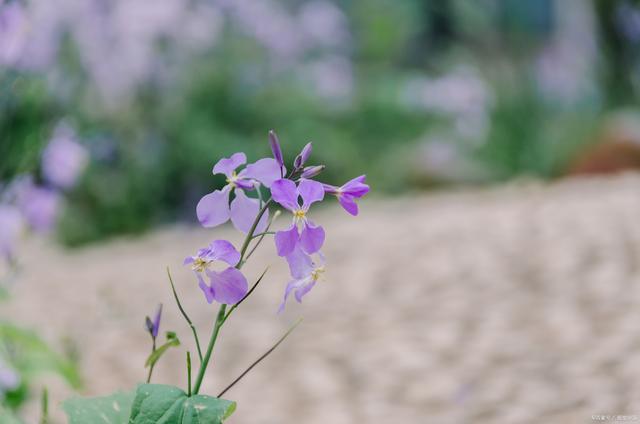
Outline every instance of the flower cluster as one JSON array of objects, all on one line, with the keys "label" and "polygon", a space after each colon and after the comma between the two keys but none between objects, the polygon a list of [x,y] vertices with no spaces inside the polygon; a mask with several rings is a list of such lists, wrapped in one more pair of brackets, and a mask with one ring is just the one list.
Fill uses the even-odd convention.
[{"label": "flower cluster", "polygon": [[[276,253],[288,262],[292,280],[287,284],[280,310],[284,309],[288,297],[293,291],[297,301],[301,302],[303,296],[310,291],[325,271],[325,261],[321,251],[325,241],[325,229],[310,218],[310,210],[313,204],[321,202],[329,195],[335,196],[345,211],[354,216],[358,214],[357,200],[370,192],[364,174],[340,186],[336,186],[319,182],[313,179],[325,169],[324,165],[306,166],[312,152],[312,144],[308,143],[295,158],[291,168],[288,172],[278,137],[272,130],[268,136],[273,158],[263,158],[238,170],[248,161],[244,153],[236,153],[220,160],[213,167],[213,174],[225,174],[227,185],[206,195],[200,200],[196,208],[198,220],[205,227],[209,228],[218,226],[230,220],[236,229],[246,234],[246,241],[239,252],[228,240],[217,240],[184,260],[184,265],[190,265],[197,277],[198,283],[209,303],[236,304],[248,293],[248,283],[240,269],[246,259],[245,255],[250,241],[260,236],[254,245],[254,249],[267,234],[274,234]],[[273,232],[268,231],[271,225],[269,208],[274,202],[291,213],[291,222],[286,228]],[[215,272],[214,265],[220,262],[226,263],[226,269]]]},{"label": "flower cluster", "polygon": [[19,175],[6,185],[0,184],[0,258],[11,259],[14,255],[15,246],[23,229],[27,228],[38,233],[46,233],[54,227],[62,201],[62,193],[75,185],[88,164],[89,156],[85,148],[77,141],[74,131],[65,124],[60,124],[55,129],[52,137],[43,151],[41,159],[41,168],[42,182],[37,182],[31,175]]}]

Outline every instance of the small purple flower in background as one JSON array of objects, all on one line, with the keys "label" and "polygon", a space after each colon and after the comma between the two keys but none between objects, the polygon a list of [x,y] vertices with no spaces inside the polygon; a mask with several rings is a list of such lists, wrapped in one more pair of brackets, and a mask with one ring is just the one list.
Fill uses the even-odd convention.
[{"label": "small purple flower in background", "polygon": [[[240,254],[231,243],[225,240],[216,240],[207,247],[199,250],[195,256],[191,256],[186,258],[183,263],[191,266],[197,277],[199,282],[199,286],[205,295],[208,303],[212,303],[214,300],[223,304],[235,304],[244,297],[248,290],[248,284],[246,279],[242,273],[234,267],[240,260]],[[221,272],[217,272],[210,269],[210,266],[216,261],[223,261],[231,266]],[[203,274],[209,279],[209,285],[204,281]]]},{"label": "small purple flower in background", "polygon": [[28,29],[28,24],[23,7],[17,2],[11,2],[7,4],[0,4],[0,63],[6,65],[15,65],[19,60],[27,43]]},{"label": "small purple flower in background", "polygon": [[[304,251],[310,255],[316,252],[323,246],[325,235],[322,226],[316,226],[306,217],[310,207],[313,203],[324,200],[324,190],[321,183],[311,180],[302,180],[297,187],[294,181],[287,179],[281,179],[272,184],[271,191],[273,199],[293,214],[293,221],[291,226],[288,230],[276,232],[275,241],[279,257],[289,255],[299,242]],[[302,232],[298,234],[298,222],[303,224]],[[303,201],[302,205],[298,204],[300,196]]]},{"label": "small purple flower in background", "polygon": [[293,290],[296,299],[300,304],[303,296],[311,290],[325,271],[325,263],[323,255],[319,252],[320,260],[316,264],[310,256],[304,253],[300,246],[296,246],[292,252],[286,257],[293,280],[288,283],[285,292],[283,300],[279,308],[279,313],[284,310],[287,299]]},{"label": "small purple flower in background", "polygon": [[18,209],[12,206],[6,205],[0,205],[0,255],[6,259],[10,259],[13,255],[18,238],[23,226],[23,221],[20,213]]},{"label": "small purple flower in background", "polygon": [[[250,229],[252,224],[260,209],[259,200],[250,198],[245,194],[244,190],[259,189],[259,183],[269,188],[273,182],[281,178],[281,171],[280,166],[276,160],[269,158],[262,159],[248,165],[237,174],[236,169],[247,162],[245,153],[235,153],[231,157],[222,159],[216,163],[213,169],[213,174],[224,174],[227,178],[227,184],[221,190],[217,190],[204,196],[199,202],[196,208],[197,218],[203,226],[209,228],[223,224],[230,219],[235,227],[246,234]],[[264,214],[256,229],[259,233],[267,227],[268,214]],[[229,205],[229,197],[232,190],[236,194],[234,199]]]},{"label": "small purple flower in background", "polygon": [[153,322],[147,315],[145,322],[147,329],[151,335],[153,339],[156,339],[159,331],[162,312],[162,304],[160,304],[158,308],[155,316]]},{"label": "small purple flower in background", "polygon": [[17,192],[17,200],[19,208],[28,224],[34,231],[44,233],[49,231],[55,226],[60,206],[61,200],[60,195],[54,190],[35,185],[29,178],[18,183]]},{"label": "small purple flower in background", "polygon": [[362,175],[351,180],[340,187],[324,184],[324,191],[328,194],[335,195],[343,208],[349,213],[354,216],[358,215],[358,207],[355,200],[364,196],[369,192],[370,188],[366,183],[365,185],[366,175]]},{"label": "small purple flower in background", "polygon": [[10,391],[17,389],[20,385],[21,381],[19,374],[11,367],[5,363],[1,358],[0,360],[0,397],[2,397],[5,392]]},{"label": "small purple flower in background", "polygon": [[74,131],[66,125],[59,125],[56,129],[52,138],[42,155],[42,169],[44,178],[50,183],[55,186],[63,189],[67,189],[73,187],[88,164],[88,155],[86,149],[76,141]]}]

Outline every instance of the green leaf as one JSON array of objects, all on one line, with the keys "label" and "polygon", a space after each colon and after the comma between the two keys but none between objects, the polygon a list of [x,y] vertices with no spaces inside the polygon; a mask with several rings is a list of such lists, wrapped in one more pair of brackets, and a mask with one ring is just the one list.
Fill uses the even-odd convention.
[{"label": "green leaf", "polygon": [[167,342],[152,352],[145,363],[145,367],[153,366],[160,358],[170,347],[175,346],[180,346],[180,341],[176,338],[174,333],[174,338],[170,338]]},{"label": "green leaf", "polygon": [[105,397],[84,398],[76,397],[66,400],[63,404],[63,408],[69,419],[68,424],[128,424],[132,405],[135,395],[133,391],[128,392],[117,392],[109,396]]},{"label": "green leaf", "polygon": [[203,395],[195,395],[188,397],[186,393],[177,387],[154,384],[143,384],[138,387],[135,399],[132,408],[129,424],[220,424],[234,412],[236,408],[235,402]]}]

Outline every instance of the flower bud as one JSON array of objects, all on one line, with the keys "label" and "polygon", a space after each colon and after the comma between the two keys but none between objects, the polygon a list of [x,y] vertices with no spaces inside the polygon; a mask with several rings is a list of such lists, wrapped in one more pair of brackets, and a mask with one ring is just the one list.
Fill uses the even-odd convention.
[{"label": "flower bud", "polygon": [[313,143],[309,142],[304,147],[299,155],[295,158],[294,163],[294,168],[298,169],[302,167],[308,159],[310,157],[312,150],[312,144]]},{"label": "flower bud", "polygon": [[279,140],[276,134],[273,130],[269,130],[269,139],[270,145],[274,158],[281,167],[284,166],[282,151],[280,145]]},{"label": "flower bud", "polygon": [[305,167],[301,175],[301,178],[311,178],[318,175],[319,174],[325,169],[325,165],[319,165],[315,166]]}]

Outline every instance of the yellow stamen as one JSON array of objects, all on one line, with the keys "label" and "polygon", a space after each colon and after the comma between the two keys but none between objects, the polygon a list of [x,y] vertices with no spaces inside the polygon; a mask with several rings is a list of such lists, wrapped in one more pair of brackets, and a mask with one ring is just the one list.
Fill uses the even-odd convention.
[{"label": "yellow stamen", "polygon": [[195,271],[199,272],[203,272],[207,266],[208,262],[205,260],[201,258],[196,258],[192,264],[192,269]]},{"label": "yellow stamen", "polygon": [[318,281],[318,280],[322,275],[325,271],[325,268],[323,267],[318,267],[313,270],[311,274],[313,281]]},{"label": "yellow stamen", "polygon": [[295,211],[294,210],[293,214],[296,219],[304,219],[305,217],[306,212],[302,209],[299,209]]},{"label": "yellow stamen", "polygon": [[236,182],[238,178],[238,177],[235,171],[233,171],[231,177],[227,178],[226,181],[227,183],[233,187],[236,187]]}]

